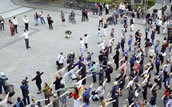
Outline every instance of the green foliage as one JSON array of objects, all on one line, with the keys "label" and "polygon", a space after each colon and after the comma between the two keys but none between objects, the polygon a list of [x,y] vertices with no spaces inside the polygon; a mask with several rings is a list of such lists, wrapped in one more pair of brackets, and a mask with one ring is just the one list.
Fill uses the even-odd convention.
[{"label": "green foliage", "polygon": [[90,1],[99,3],[104,1],[104,3],[113,3],[114,0],[87,0]]}]

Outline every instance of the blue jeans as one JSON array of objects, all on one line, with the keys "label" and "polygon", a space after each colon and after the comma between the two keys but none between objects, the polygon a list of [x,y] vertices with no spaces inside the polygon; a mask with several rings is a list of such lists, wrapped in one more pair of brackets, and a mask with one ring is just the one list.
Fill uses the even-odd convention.
[{"label": "blue jeans", "polygon": [[99,83],[100,83],[104,81],[104,73],[99,73]]},{"label": "blue jeans", "polygon": [[156,107],[156,105],[151,105],[150,103],[150,107]]},{"label": "blue jeans", "polygon": [[2,94],[2,86],[4,89],[5,92],[6,90],[5,83],[1,84],[0,85],[0,94]]},{"label": "blue jeans", "polygon": [[164,107],[166,107],[168,100],[168,98],[164,98],[163,101]]},{"label": "blue jeans", "polygon": [[42,24],[45,24],[45,21],[43,17],[40,17],[40,20]]}]

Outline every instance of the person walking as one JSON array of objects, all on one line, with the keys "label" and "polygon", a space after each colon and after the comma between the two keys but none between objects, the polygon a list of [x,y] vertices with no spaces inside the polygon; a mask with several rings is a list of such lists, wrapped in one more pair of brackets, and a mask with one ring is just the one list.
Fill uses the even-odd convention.
[{"label": "person walking", "polygon": [[[2,72],[1,71],[0,78],[0,95],[1,97],[3,92],[2,87],[4,88],[4,92],[6,90],[6,86],[5,86],[8,79],[6,75]],[[1,98],[1,100],[2,100],[2,99]]]},{"label": "person walking", "polygon": [[117,48],[116,53],[114,57],[113,56],[114,62],[116,65],[116,71],[119,67],[119,55],[120,53],[118,49]]},{"label": "person walking", "polygon": [[25,26],[25,30],[29,30],[29,20],[27,16],[25,15],[23,19]]},{"label": "person walking", "polygon": [[47,16],[47,20],[49,25],[49,29],[52,30],[53,30],[53,26],[52,25],[53,21],[50,15],[48,14]]},{"label": "person walking", "polygon": [[18,25],[18,22],[16,16],[14,16],[12,20],[12,22],[14,26],[14,33],[18,33],[17,29]]},{"label": "person walking", "polygon": [[40,20],[42,24],[45,24],[44,15],[43,11],[41,11],[39,15],[40,16]]},{"label": "person walking", "polygon": [[155,75],[159,75],[160,63],[160,59],[159,55],[156,55],[155,63],[157,72],[156,71]]},{"label": "person walking", "polygon": [[38,72],[37,70],[36,75],[32,80],[33,82],[35,79],[36,83],[37,87],[38,87],[38,91],[37,94],[40,94],[41,92],[42,87],[41,89],[42,80],[41,77],[44,72],[39,73],[41,72],[39,70]]},{"label": "person walking", "polygon": [[10,18],[9,23],[11,34],[12,37],[14,34],[14,26]]},{"label": "person walking", "polygon": [[38,20],[39,16],[37,12],[35,12],[34,16],[35,22],[35,26],[38,26]]},{"label": "person walking", "polygon": [[23,33],[25,39],[26,49],[32,48],[29,46],[29,38],[28,34],[31,33],[29,31],[25,29],[24,31],[24,35]]}]

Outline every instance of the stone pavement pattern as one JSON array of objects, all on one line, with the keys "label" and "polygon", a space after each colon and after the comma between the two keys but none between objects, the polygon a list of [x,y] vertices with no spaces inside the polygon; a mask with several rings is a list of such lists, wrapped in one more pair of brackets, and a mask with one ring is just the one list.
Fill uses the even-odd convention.
[{"label": "stone pavement pattern", "polygon": [[[42,77],[43,82],[51,82],[55,80],[55,77],[50,77],[50,75],[56,72],[56,67],[55,62],[59,53],[63,51],[65,56],[72,51],[77,53],[79,56],[79,38],[82,37],[86,33],[92,36],[88,39],[89,43],[88,47],[90,52],[95,52],[93,60],[97,58],[99,52],[99,48],[97,44],[97,34],[96,36],[98,25],[98,16],[92,16],[90,12],[89,22],[81,22],[81,15],[80,17],[81,11],[76,11],[77,15],[76,18],[77,22],[76,26],[68,23],[68,26],[63,26],[61,22],[60,13],[56,11],[48,11],[54,9],[58,7],[49,7],[49,10],[43,10],[45,14],[45,20],[47,15],[49,13],[54,21],[53,26],[55,30],[49,30],[47,25],[41,25],[39,21],[39,26],[35,27],[34,22],[33,16],[35,12],[39,12],[43,9],[34,9],[30,11],[17,15],[17,17],[19,24],[19,33],[13,37],[11,37],[9,32],[8,18],[4,21],[6,21],[5,27],[5,31],[0,32],[1,41],[0,46],[1,46],[0,51],[0,60],[1,58],[0,67],[0,71],[2,71],[9,77],[9,82],[15,86],[16,95],[13,98],[13,102],[16,102],[16,98],[19,96],[22,97],[20,87],[21,81],[27,76],[31,80],[35,76],[35,72],[38,70],[45,73]],[[28,50],[25,49],[25,43],[22,37],[19,37],[22,35],[24,28],[23,20],[22,19],[24,15],[28,16],[30,20],[29,26],[31,31],[34,33],[30,35],[30,45],[32,48]],[[111,28],[115,28],[115,42],[114,46],[121,40],[122,34],[121,29],[122,25],[120,24],[114,26],[108,26],[107,37],[103,37],[106,41],[107,45]],[[37,99],[41,99],[44,98],[44,94],[36,95],[37,89],[35,82],[29,82],[31,96],[33,96]],[[120,107],[129,103],[125,101],[128,93],[125,88],[123,91],[123,96],[119,98]],[[66,39],[64,34],[65,30],[72,30],[72,38]],[[135,30],[140,29],[142,33],[144,39],[144,27],[141,25],[135,25]],[[106,93],[113,87],[113,82],[106,84]],[[119,71],[114,71],[112,76],[112,81],[115,81],[115,77],[119,74]],[[90,107],[100,107],[100,102],[91,103]],[[157,107],[162,107],[162,101],[160,97],[158,97],[157,101],[158,105]],[[68,100],[68,107],[72,107],[73,103],[73,98]],[[68,13],[72,10],[68,9],[65,9],[65,15],[67,19]],[[92,82],[92,78],[87,79],[87,87]],[[163,35],[157,35],[156,39],[157,38],[161,40],[163,39]],[[97,88],[98,84],[94,84],[92,91]],[[163,91],[159,91],[157,96],[162,96]],[[127,38],[131,34],[130,30],[127,34]],[[70,83],[67,83],[66,86],[70,86]],[[148,99],[149,99],[151,94],[149,92]],[[112,56],[115,54],[113,50]],[[140,96],[142,100],[142,93]],[[115,67],[114,63],[112,67]],[[106,94],[105,98],[108,98]],[[54,89],[54,85],[52,88]],[[125,82],[128,83],[128,81]],[[150,32],[149,35],[150,37]],[[43,88],[43,83],[42,86]]]}]

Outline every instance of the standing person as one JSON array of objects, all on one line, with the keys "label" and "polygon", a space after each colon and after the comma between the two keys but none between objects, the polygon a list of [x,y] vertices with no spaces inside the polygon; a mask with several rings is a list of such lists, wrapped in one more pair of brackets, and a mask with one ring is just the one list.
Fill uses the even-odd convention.
[{"label": "standing person", "polygon": [[101,15],[99,15],[99,27],[103,27],[103,16]]},{"label": "standing person", "polygon": [[108,15],[109,13],[109,4],[106,4],[105,7],[105,14]]},{"label": "standing person", "polygon": [[124,52],[125,44],[125,40],[122,36],[121,43],[121,47],[123,54]]},{"label": "standing person", "polygon": [[154,92],[152,92],[152,96],[149,102],[150,106],[151,107],[156,107],[156,100],[157,94]]},{"label": "standing person", "polygon": [[28,29],[29,25],[29,20],[27,16],[25,15],[23,19],[25,26],[25,30],[29,30],[29,27]]},{"label": "standing person", "polygon": [[130,35],[128,41],[129,51],[131,51],[131,48],[133,37],[134,36]]},{"label": "standing person", "polygon": [[14,26],[10,18],[9,23],[11,34],[12,37],[14,34]]},{"label": "standing person", "polygon": [[95,3],[93,7],[93,16],[96,12],[96,16],[98,13],[98,6],[96,2]]},{"label": "standing person", "polygon": [[110,37],[113,38],[114,38],[114,28],[111,29]]},{"label": "standing person", "polygon": [[150,46],[150,40],[148,38],[145,43],[145,57],[149,56],[148,55],[148,51]]},{"label": "standing person", "polygon": [[42,10],[39,15],[40,15],[40,20],[42,24],[45,24],[44,15]]},{"label": "standing person", "polygon": [[149,38],[148,37],[149,28],[148,24],[146,24],[145,29],[145,37],[146,35],[145,40]]},{"label": "standing person", "polygon": [[45,82],[44,87],[41,91],[45,92],[44,93],[44,95],[45,99],[48,99],[46,100],[45,101],[45,105],[48,105],[50,102],[50,97],[53,95],[52,90],[49,86],[50,85],[46,83]]},{"label": "standing person", "polygon": [[154,44],[155,37],[156,29],[153,29],[151,36],[152,42],[153,46]]},{"label": "standing person", "polygon": [[116,71],[119,67],[119,55],[120,53],[118,49],[117,48],[116,53],[114,57],[113,56],[114,62],[116,65]]},{"label": "standing person", "polygon": [[82,87],[79,88],[75,87],[74,89],[75,91],[67,97],[70,98],[73,96],[74,96],[74,106],[72,107],[79,107],[80,105],[79,92],[81,88]]},{"label": "standing person", "polygon": [[38,88],[38,90],[37,94],[40,94],[41,92],[42,87],[41,89],[42,80],[41,77],[44,72],[41,72],[41,74],[39,70],[38,72],[37,70],[36,75],[32,80],[32,81],[36,80],[36,84]]},{"label": "standing person", "polygon": [[105,20],[103,29],[104,33],[105,38],[106,37],[107,33],[106,34],[107,30],[107,22]]},{"label": "standing person", "polygon": [[65,19],[65,15],[63,11],[61,11],[61,17],[62,23],[66,25]]},{"label": "standing person", "polygon": [[4,32],[4,24],[5,22],[2,16],[0,16],[0,30],[3,30]]},{"label": "standing person", "polygon": [[80,38],[80,55],[83,56],[84,54],[84,42],[82,38]]},{"label": "standing person", "polygon": [[26,49],[32,48],[29,46],[29,38],[28,34],[29,34],[28,30],[25,29],[24,31],[24,35],[23,33],[25,39]]},{"label": "standing person", "polygon": [[50,15],[48,14],[47,16],[47,20],[49,25],[49,29],[53,30],[53,26],[52,25],[53,21]]},{"label": "standing person", "polygon": [[[55,90],[56,90],[60,89],[62,84],[61,83],[62,77],[56,76],[56,80],[52,83],[55,85]],[[60,96],[60,92],[57,93],[58,97]]]},{"label": "standing person", "polygon": [[113,71],[113,69],[110,62],[107,63],[107,68],[105,72],[106,76],[105,77],[107,78],[107,82],[110,83],[111,81],[111,74]]},{"label": "standing person", "polygon": [[63,68],[65,60],[65,57],[63,56],[63,52],[61,52],[60,55],[58,55],[56,63],[58,67],[58,70],[62,68]]},{"label": "standing person", "polygon": [[158,33],[159,35],[160,33],[160,28],[162,24],[162,20],[159,18],[157,18],[156,21],[156,30]]},{"label": "standing person", "polygon": [[101,42],[101,37],[100,28],[98,28],[97,37],[98,35],[98,43],[96,44],[100,44]]},{"label": "standing person", "polygon": [[85,17],[87,22],[89,20],[88,15],[88,11],[89,10],[85,9]]},{"label": "standing person", "polygon": [[[20,87],[22,92],[23,98],[25,105],[30,104],[29,93],[29,87],[28,83],[27,78],[25,78],[27,79],[22,81],[22,85]],[[27,103],[26,101],[27,98]]]},{"label": "standing person", "polygon": [[35,26],[38,26],[38,19],[39,17],[37,12],[35,12],[34,16],[35,22]]},{"label": "standing person", "polygon": [[114,41],[114,39],[110,37],[109,40],[109,50],[111,54],[112,52],[112,48]]},{"label": "standing person", "polygon": [[[86,66],[82,60],[81,65],[81,72],[80,70],[81,79],[85,78],[86,77]],[[85,79],[82,81],[82,85],[85,85],[86,83],[86,79]]]},{"label": "standing person", "polygon": [[85,33],[84,37],[83,41],[84,40],[85,49],[87,52],[88,48],[88,35],[86,34]]},{"label": "standing person", "polygon": [[14,16],[12,20],[12,22],[14,26],[14,33],[18,33],[17,30],[18,22],[15,16]]},{"label": "standing person", "polygon": [[86,16],[85,13],[85,8],[83,8],[82,11],[82,21],[81,19],[82,22],[85,21]]},{"label": "standing person", "polygon": [[[2,72],[1,71],[0,80],[0,96],[2,96],[2,87],[4,88],[4,92],[6,90],[6,86],[5,86],[8,79],[6,75]],[[1,100],[2,100],[2,99],[1,98]]]},{"label": "standing person", "polygon": [[157,72],[155,75],[159,75],[160,63],[160,59],[159,55],[156,55],[155,63]]}]

